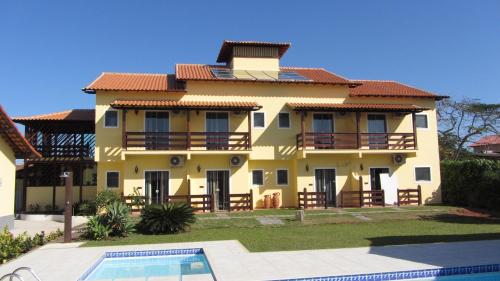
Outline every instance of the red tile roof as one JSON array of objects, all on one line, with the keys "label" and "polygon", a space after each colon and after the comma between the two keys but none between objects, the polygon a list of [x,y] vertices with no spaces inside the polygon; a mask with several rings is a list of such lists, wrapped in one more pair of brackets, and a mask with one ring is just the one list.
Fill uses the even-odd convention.
[{"label": "red tile roof", "polygon": [[13,118],[15,122],[22,123],[26,121],[90,121],[95,122],[95,109],[71,109],[73,110],[68,110],[60,112],[36,115],[31,116],[17,117]]},{"label": "red tile roof", "polygon": [[278,48],[278,54],[280,59],[292,44],[290,43],[271,42],[249,41],[237,41],[225,40],[222,44],[217,60],[218,63],[226,62],[230,59],[232,51],[232,47],[237,46],[242,46],[263,47],[274,47]]},{"label": "red tile roof", "polygon": [[0,135],[7,143],[13,150],[17,158],[21,158],[26,157],[31,158],[42,157],[31,145],[24,137],[17,128],[14,123],[0,105]]},{"label": "red tile roof", "polygon": [[379,104],[357,103],[288,103],[287,105],[291,108],[295,110],[315,110],[338,111],[362,111],[401,112],[419,112],[428,109],[414,105],[396,104]]},{"label": "red tile roof", "polygon": [[146,108],[178,109],[222,109],[257,110],[261,108],[261,106],[254,102],[232,101],[189,101],[167,100],[116,100],[110,104],[114,108],[123,108],[127,109]]},{"label": "red tile roof", "polygon": [[432,98],[437,100],[447,98],[447,96],[441,96],[412,87],[404,84],[393,81],[371,80],[351,80],[354,82],[361,83],[361,85],[351,89],[349,94],[354,97],[386,97],[409,98]]},{"label": "red tile roof", "polygon": [[162,74],[127,73],[103,73],[95,80],[90,84],[81,90],[90,93],[94,93],[98,90],[105,91],[160,91],[164,92],[169,91],[185,91],[182,86],[182,84],[177,83],[174,75]]},{"label": "red tile roof", "polygon": [[482,146],[491,145],[500,144],[500,135],[490,135],[492,136],[487,136],[483,137],[471,145],[469,146],[472,147]]},{"label": "red tile roof", "polygon": [[265,80],[230,79],[218,79],[212,74],[211,69],[229,69],[225,66],[197,64],[176,64],[176,75],[177,79],[182,80],[226,81],[250,82],[279,83],[301,83],[324,84],[358,85],[358,82],[352,82],[347,79],[332,73],[322,68],[310,68],[288,67],[281,67],[280,70],[286,72],[294,72],[311,80],[307,81],[297,81],[291,80],[287,81]]}]

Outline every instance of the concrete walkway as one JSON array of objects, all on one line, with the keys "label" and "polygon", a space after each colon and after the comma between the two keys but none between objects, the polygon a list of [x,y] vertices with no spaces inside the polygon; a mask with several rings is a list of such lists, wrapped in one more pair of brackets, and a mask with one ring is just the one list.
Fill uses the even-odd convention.
[{"label": "concrete walkway", "polygon": [[218,281],[240,281],[296,278],[396,271],[500,263],[500,240],[484,241],[424,244],[395,246],[297,251],[250,253],[237,241],[224,241],[123,246],[84,248],[79,248],[80,243],[62,244],[49,244],[0,267],[0,276],[20,266],[31,266],[39,275],[43,281],[75,281],[100,257],[107,251],[162,249],[196,248],[200,247],[204,249]]},{"label": "concrete walkway", "polygon": [[[18,220],[14,220],[14,228],[9,231],[15,235],[17,235],[25,232],[29,235],[32,236],[37,233],[44,231],[47,235],[48,234],[57,230],[57,229],[64,230],[64,222],[48,221],[38,221]],[[81,218],[73,219],[73,228],[86,222],[86,220]]]}]

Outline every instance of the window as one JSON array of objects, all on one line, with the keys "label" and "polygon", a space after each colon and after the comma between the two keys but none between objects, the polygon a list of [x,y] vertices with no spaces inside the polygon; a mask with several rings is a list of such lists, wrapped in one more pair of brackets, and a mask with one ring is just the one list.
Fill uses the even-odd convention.
[{"label": "window", "polygon": [[265,117],[264,112],[254,112],[253,115],[253,127],[256,128],[264,128],[265,126]]},{"label": "window", "polygon": [[252,184],[255,185],[263,185],[263,178],[264,174],[263,170],[253,170],[252,173]]},{"label": "window", "polygon": [[119,172],[113,171],[111,172],[107,172],[106,175],[106,187],[109,188],[118,188],[119,186]]},{"label": "window", "polygon": [[288,185],[288,170],[284,169],[281,169],[277,170],[277,185]]},{"label": "window", "polygon": [[419,128],[428,128],[428,124],[427,115],[425,114],[416,114],[416,127]]},{"label": "window", "polygon": [[278,115],[278,127],[281,128],[290,128],[290,114],[287,112],[280,112]]},{"label": "window", "polygon": [[109,110],[105,112],[105,122],[104,127],[109,128],[117,128],[118,126],[118,111],[114,110]]},{"label": "window", "polygon": [[421,181],[422,182],[430,182],[431,180],[431,171],[430,167],[416,167],[415,170],[415,178],[417,182]]}]

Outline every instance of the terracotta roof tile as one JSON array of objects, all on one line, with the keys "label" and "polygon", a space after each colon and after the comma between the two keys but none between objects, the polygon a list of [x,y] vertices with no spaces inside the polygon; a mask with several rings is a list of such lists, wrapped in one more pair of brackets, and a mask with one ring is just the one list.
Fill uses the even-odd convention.
[{"label": "terracotta roof tile", "polygon": [[371,80],[353,80],[351,81],[360,83],[362,84],[350,90],[350,95],[356,97],[382,97],[425,98],[431,98],[438,99],[447,98],[447,96],[441,96],[412,87],[404,84],[393,81]]},{"label": "terracotta roof tile", "polygon": [[22,123],[25,121],[90,121],[95,122],[95,109],[71,109],[73,110],[68,110],[60,112],[36,115],[31,116],[17,117],[13,118],[15,122]]},{"label": "terracotta roof tile", "polygon": [[483,137],[471,145],[470,146],[470,147],[474,147],[488,145],[500,144],[500,135],[490,135],[492,136],[487,136]]},{"label": "terracotta roof tile", "polygon": [[31,158],[42,157],[31,145],[24,137],[10,118],[0,105],[0,135],[11,147],[14,151],[17,158],[27,157]]},{"label": "terracotta roof tile", "polygon": [[320,110],[343,111],[378,111],[385,112],[383,111],[400,112],[414,112],[426,110],[428,109],[414,105],[398,104],[380,104],[358,103],[288,103],[287,105],[291,108],[297,110]]},{"label": "terracotta roof tile", "polygon": [[244,109],[257,110],[261,108],[261,106],[254,102],[249,102],[235,101],[231,102],[227,101],[188,101],[166,100],[116,100],[109,105],[115,108],[161,108],[168,109],[166,108],[179,109],[222,109],[220,108],[229,109]]},{"label": "terracotta roof tile", "polygon": [[182,80],[228,81],[249,82],[280,83],[301,83],[324,84],[332,84],[355,85],[360,84],[356,82],[352,82],[347,79],[332,73],[322,68],[309,68],[287,67],[281,67],[281,71],[288,72],[294,72],[311,80],[307,81],[295,81],[291,80],[287,81],[263,80],[232,79],[218,79],[212,74],[211,69],[228,69],[228,67],[219,65],[189,64],[176,64],[176,75],[177,79]]},{"label": "terracotta roof tile", "polygon": [[93,93],[98,90],[105,91],[180,91],[184,91],[183,85],[176,82],[175,76],[166,74],[155,74],[133,73],[102,73],[99,77],[90,84],[81,90],[89,93]]}]

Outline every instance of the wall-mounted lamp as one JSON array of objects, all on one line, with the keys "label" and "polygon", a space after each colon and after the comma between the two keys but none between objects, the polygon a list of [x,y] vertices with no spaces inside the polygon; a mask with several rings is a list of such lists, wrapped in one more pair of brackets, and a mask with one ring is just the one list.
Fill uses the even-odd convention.
[{"label": "wall-mounted lamp", "polygon": [[198,173],[201,172],[201,167],[198,163],[197,168]]},{"label": "wall-mounted lamp", "polygon": [[197,117],[199,114],[199,110],[197,110],[196,113]]},{"label": "wall-mounted lamp", "polygon": [[134,169],[135,173],[137,174],[139,171],[139,169],[137,165],[136,165]]},{"label": "wall-mounted lamp", "polygon": [[309,173],[310,168],[308,163],[307,162],[305,168],[307,173],[308,171]]},{"label": "wall-mounted lamp", "polygon": [[138,115],[139,111],[140,110],[134,110],[135,115]]},{"label": "wall-mounted lamp", "polygon": [[364,168],[362,162],[360,165],[360,170],[362,171]]}]

